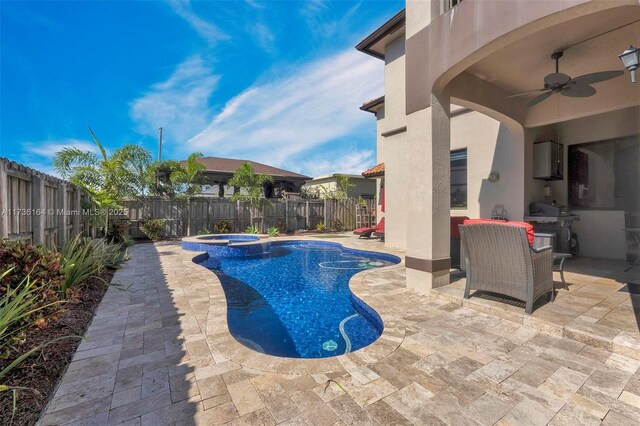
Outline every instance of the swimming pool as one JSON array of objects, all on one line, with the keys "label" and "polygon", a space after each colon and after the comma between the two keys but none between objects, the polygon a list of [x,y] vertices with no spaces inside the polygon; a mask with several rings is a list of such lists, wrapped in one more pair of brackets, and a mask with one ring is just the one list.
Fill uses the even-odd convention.
[{"label": "swimming pool", "polygon": [[334,356],[357,350],[374,342],[383,332],[383,322],[375,311],[351,293],[348,283],[353,275],[363,270],[392,265],[399,262],[399,258],[391,255],[347,249],[336,243],[300,241],[277,241],[272,243],[266,253],[228,256],[210,256],[200,264],[215,272],[222,284],[227,301],[227,320],[230,333],[242,344],[257,351],[276,356],[300,358],[318,358]]}]

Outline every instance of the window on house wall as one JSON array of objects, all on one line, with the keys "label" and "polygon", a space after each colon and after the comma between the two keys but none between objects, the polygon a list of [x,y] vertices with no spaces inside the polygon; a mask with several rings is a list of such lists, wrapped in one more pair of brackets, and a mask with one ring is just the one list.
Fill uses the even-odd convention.
[{"label": "window on house wall", "polygon": [[569,146],[568,155],[568,197],[570,207],[576,209],[605,209],[622,210],[630,212],[640,211],[640,192],[638,188],[640,180],[640,136],[624,138]]},{"label": "window on house wall", "polygon": [[454,7],[463,1],[461,0],[444,0],[446,10],[448,10]]},{"label": "window on house wall", "polygon": [[451,208],[467,208],[467,151],[466,149],[451,151],[450,169],[451,167]]}]

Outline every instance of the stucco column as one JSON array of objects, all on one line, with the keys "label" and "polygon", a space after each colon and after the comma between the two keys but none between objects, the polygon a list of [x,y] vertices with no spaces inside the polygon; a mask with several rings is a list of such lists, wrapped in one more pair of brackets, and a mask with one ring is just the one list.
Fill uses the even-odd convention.
[{"label": "stucco column", "polygon": [[450,255],[449,247],[450,221],[450,113],[449,94],[441,97],[431,96],[431,107],[407,115],[407,133],[409,152],[409,167],[411,179],[411,188],[408,198],[406,267],[407,271],[406,276],[407,288],[422,294],[428,295],[432,289],[449,283]]}]

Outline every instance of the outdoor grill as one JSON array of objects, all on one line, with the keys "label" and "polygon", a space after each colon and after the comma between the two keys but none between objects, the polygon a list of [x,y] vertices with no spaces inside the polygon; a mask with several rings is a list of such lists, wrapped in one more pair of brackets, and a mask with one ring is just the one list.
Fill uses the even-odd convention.
[{"label": "outdoor grill", "polygon": [[569,253],[577,255],[579,250],[577,235],[572,232],[571,227],[574,221],[579,220],[579,216],[570,213],[566,207],[555,204],[535,202],[531,204],[529,209],[530,215],[524,217],[524,221],[531,223],[534,227],[534,232],[538,234],[553,234],[555,238],[550,238],[553,242],[553,251],[557,253]]}]

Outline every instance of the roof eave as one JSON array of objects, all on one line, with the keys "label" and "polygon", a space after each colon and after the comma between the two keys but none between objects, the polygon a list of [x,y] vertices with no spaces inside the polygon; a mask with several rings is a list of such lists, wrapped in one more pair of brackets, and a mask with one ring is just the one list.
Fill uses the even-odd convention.
[{"label": "roof eave", "polygon": [[401,27],[405,25],[406,10],[403,9],[355,46],[357,50],[370,55],[376,58],[385,60],[385,55],[371,50],[371,47],[388,35],[391,34]]}]

